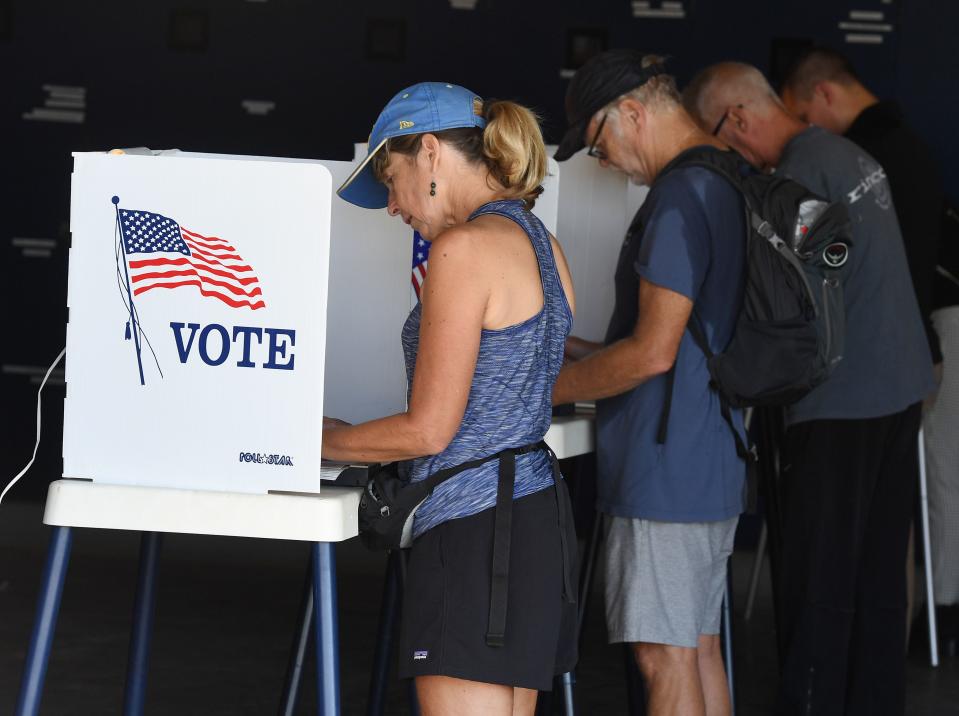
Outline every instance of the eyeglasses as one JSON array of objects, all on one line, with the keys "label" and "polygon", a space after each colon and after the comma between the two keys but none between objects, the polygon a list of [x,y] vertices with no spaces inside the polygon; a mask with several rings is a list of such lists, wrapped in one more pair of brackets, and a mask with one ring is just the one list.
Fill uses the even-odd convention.
[{"label": "eyeglasses", "polygon": [[[712,136],[718,136],[721,129],[728,118],[731,108],[725,111],[713,130],[712,131]],[[737,109],[741,109],[745,106],[742,104],[737,104],[736,107]]]},{"label": "eyeglasses", "polygon": [[587,153],[587,156],[596,158],[600,160],[604,160],[607,158],[605,152],[596,149],[596,145],[601,135],[605,123],[608,117],[608,113],[605,113],[600,121],[592,141],[589,146]]}]

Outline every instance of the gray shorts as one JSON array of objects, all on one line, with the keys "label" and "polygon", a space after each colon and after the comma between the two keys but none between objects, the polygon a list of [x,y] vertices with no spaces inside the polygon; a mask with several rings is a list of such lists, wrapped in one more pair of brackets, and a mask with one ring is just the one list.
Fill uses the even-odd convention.
[{"label": "gray shorts", "polygon": [[719,634],[722,601],[726,584],[727,560],[731,553],[738,517],[719,522],[675,523],[606,516],[605,559],[605,591],[607,624],[610,643],[625,642],[644,642],[696,648],[699,636]]}]

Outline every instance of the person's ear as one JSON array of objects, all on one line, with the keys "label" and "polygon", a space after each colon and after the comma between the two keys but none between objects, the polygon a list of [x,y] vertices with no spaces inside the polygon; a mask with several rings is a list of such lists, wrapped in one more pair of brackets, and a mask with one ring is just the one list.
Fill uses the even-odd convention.
[{"label": "person's ear", "polygon": [[743,134],[747,132],[749,125],[749,120],[747,114],[742,106],[734,106],[728,110],[728,117],[726,124],[738,133]]},{"label": "person's ear", "polygon": [[815,85],[813,93],[814,98],[819,98],[824,102],[827,107],[832,105],[836,98],[836,94],[835,89],[831,83],[827,81],[821,81]]},{"label": "person's ear", "polygon": [[428,164],[430,172],[435,172],[441,149],[439,140],[433,133],[425,133],[421,140],[421,151],[425,160]]},{"label": "person's ear", "polygon": [[637,130],[641,130],[645,125],[647,121],[647,111],[644,105],[640,102],[628,96],[619,103],[619,120],[622,125],[632,126]]}]

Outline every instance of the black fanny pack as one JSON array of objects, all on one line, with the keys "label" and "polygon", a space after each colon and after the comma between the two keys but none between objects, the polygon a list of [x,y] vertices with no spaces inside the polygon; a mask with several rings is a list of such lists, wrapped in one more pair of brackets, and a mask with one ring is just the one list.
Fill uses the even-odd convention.
[{"label": "black fanny pack", "polygon": [[576,601],[570,574],[570,555],[566,527],[569,498],[561,479],[556,456],[543,440],[523,447],[507,449],[494,454],[440,470],[421,481],[409,482],[399,477],[399,463],[370,466],[369,479],[360,501],[358,516],[360,537],[369,549],[385,550],[409,547],[412,543],[412,528],[416,510],[432,493],[437,486],[462,472],[495,460],[499,461],[492,564],[490,612],[486,641],[489,646],[503,646],[505,635],[510,539],[516,456],[540,450],[546,451],[551,460],[558,504],[559,526],[562,546],[564,577],[564,598],[571,602]]}]

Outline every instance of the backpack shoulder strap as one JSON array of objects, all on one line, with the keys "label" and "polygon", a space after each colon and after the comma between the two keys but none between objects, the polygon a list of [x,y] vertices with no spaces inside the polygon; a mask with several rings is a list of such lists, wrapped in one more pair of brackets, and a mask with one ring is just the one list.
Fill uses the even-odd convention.
[{"label": "backpack shoulder strap", "polygon": [[[721,415],[733,434],[736,446],[737,455],[748,462],[756,459],[755,448],[747,446],[733,423],[730,404],[721,391],[716,389],[717,394],[719,398]],[[706,336],[698,317],[694,312],[687,326],[693,338],[708,360],[712,359],[714,355],[708,344]]]},{"label": "backpack shoulder strap", "polygon": [[[743,198],[744,203],[747,240],[752,230],[760,230],[759,225],[765,223],[752,207],[753,200],[744,185],[744,178],[738,171],[739,164],[746,162],[741,156],[733,151],[724,151],[708,146],[692,148],[681,153],[665,166],[660,175],[679,167],[694,166],[705,168],[721,176],[729,182]],[[665,395],[657,433],[657,443],[661,445],[666,442],[675,378],[675,362],[666,375]],[[693,313],[687,327],[699,347],[709,360],[714,355],[709,347],[696,315],[694,306]],[[731,427],[736,438],[738,454],[742,457],[749,453],[731,422],[731,414],[723,396],[719,394],[724,413],[724,417]]]},{"label": "backpack shoulder strap", "polygon": [[[754,173],[744,158],[733,150],[723,151],[710,146],[705,147],[695,147],[680,154],[663,168],[661,175],[673,169],[683,167],[700,167],[709,170],[725,179],[743,198],[748,219],[762,213],[762,194],[750,179],[758,179],[765,185],[771,177]],[[744,168],[751,173],[742,174]],[[751,222],[747,219],[747,232]]]},{"label": "backpack shoulder strap", "polygon": [[743,176],[740,172],[740,166],[747,166],[744,159],[737,153],[731,150],[726,151],[710,146],[700,146],[685,150],[664,166],[660,174],[662,176],[671,171],[683,167],[701,167],[711,171],[725,178],[739,191],[743,191]]},{"label": "backpack shoulder strap", "polygon": [[[670,171],[683,167],[701,167],[720,175],[745,197],[740,179],[732,169],[739,156],[733,152],[724,152],[708,145],[689,149],[679,154],[664,167],[659,176],[663,176]],[[668,432],[668,425],[675,381],[675,362],[666,375],[665,394],[657,434],[657,444],[665,444]],[[699,347],[709,349],[704,342]],[[711,352],[706,355],[711,357]]]},{"label": "backpack shoulder strap", "polygon": [[[755,446],[748,446],[736,428],[732,419],[731,406],[723,394],[711,384],[712,389],[716,391],[720,402],[720,411],[723,418],[729,427],[734,437],[737,455],[750,464],[756,460]],[[665,444],[668,431],[668,420],[671,409],[672,396],[675,379],[675,361],[666,376],[666,392],[657,435],[657,444]],[[710,348],[699,318],[694,309],[687,326],[688,331],[699,348],[707,358],[707,362],[712,359],[715,355]]]}]

